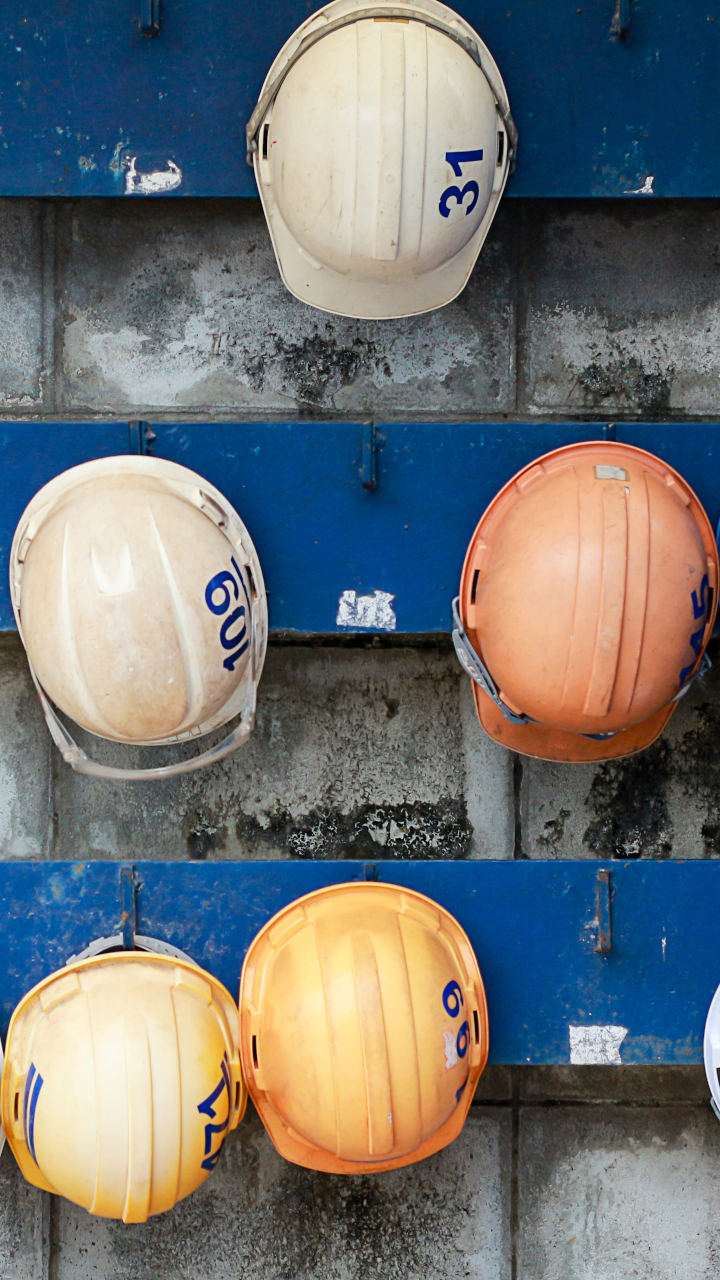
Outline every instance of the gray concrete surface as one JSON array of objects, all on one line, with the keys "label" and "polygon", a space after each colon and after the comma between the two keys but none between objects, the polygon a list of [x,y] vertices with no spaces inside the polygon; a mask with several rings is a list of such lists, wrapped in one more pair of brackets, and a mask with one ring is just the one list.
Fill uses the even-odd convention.
[{"label": "gray concrete surface", "polygon": [[523,385],[522,398],[533,415],[552,413],[630,415],[646,420],[717,412],[720,383],[720,306],[718,302],[720,210],[713,202],[583,203],[539,201],[524,208],[523,279],[525,293]]},{"label": "gray concrete surface", "polygon": [[471,284],[459,300],[440,312],[392,323],[347,320],[308,308],[291,297],[280,280],[259,203],[243,201],[118,203],[95,201],[66,208],[62,239],[63,318],[62,395],[66,408],[138,415],[160,409],[254,413],[314,412],[347,414],[508,412],[514,405],[515,293],[511,268],[511,244],[501,219]]},{"label": "gray concrete surface", "polygon": [[0,633],[0,858],[35,858],[47,856],[52,847],[53,819],[51,780],[51,762],[54,749],[48,738],[39,701],[30,677],[22,647],[15,633]]},{"label": "gray concrete surface", "polygon": [[[468,701],[466,682],[453,653],[394,648],[382,650],[271,646],[259,691],[256,727],[248,746],[207,771],[157,783],[106,783],[73,773],[54,753],[55,856],[116,858],[417,857],[511,857],[514,826],[511,783],[512,757],[489,742],[475,721],[460,710]],[[101,757],[133,766],[140,757],[137,751],[99,743],[80,733],[81,745]],[[147,758],[166,759],[162,752],[153,752]]]},{"label": "gray concrete surface", "polygon": [[23,1180],[7,1146],[0,1158],[0,1275],[3,1280],[47,1280],[49,1259],[49,1237],[50,1197],[38,1191]]},{"label": "gray concrete surface", "polygon": [[451,1147],[415,1167],[374,1176],[340,1177],[309,1172],[280,1160],[256,1117],[246,1120],[229,1140],[217,1168],[200,1190],[169,1213],[140,1226],[97,1220],[65,1202],[57,1202],[53,1274],[56,1280],[132,1280],[158,1275],[168,1280],[359,1280],[452,1280],[461,1275],[473,1280],[501,1280],[508,1275],[510,1260],[510,1194],[511,1130],[509,1114],[475,1108],[460,1138]]},{"label": "gray concrete surface", "polygon": [[720,388],[718,277],[720,273],[720,210],[713,202],[505,201],[466,292],[447,308],[412,320],[376,323],[341,319],[305,308],[289,296],[280,282],[259,204],[241,201],[63,202],[54,207],[23,200],[0,201],[0,414],[41,412],[90,415],[275,416],[291,413],[350,416],[559,416],[702,417],[716,413]]},{"label": "gray concrete surface", "polygon": [[41,201],[10,200],[0,200],[0,412],[13,414],[16,410],[41,410],[46,397],[46,384],[52,352],[53,311],[52,306],[52,242],[46,231],[46,215]]},{"label": "gray concrete surface", "polygon": [[527,1108],[520,1117],[518,1274],[524,1280],[629,1280],[638,1276],[654,1280],[714,1280],[720,1254],[720,1127],[709,1108],[665,1107],[660,1115],[655,1108],[601,1107]]}]

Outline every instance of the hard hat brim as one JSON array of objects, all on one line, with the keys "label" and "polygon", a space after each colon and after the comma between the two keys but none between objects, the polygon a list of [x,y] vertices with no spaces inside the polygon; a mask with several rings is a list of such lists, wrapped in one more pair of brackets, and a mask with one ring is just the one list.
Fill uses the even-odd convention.
[{"label": "hard hat brim", "polygon": [[589,763],[621,758],[632,755],[648,747],[662,732],[676,708],[677,703],[671,703],[646,720],[602,741],[537,723],[515,724],[508,720],[496,704],[477,684],[473,682],[475,704],[479,720],[487,735],[509,750],[541,760],[556,762]]},{"label": "hard hat brim", "polygon": [[418,280],[379,284],[377,280],[359,280],[323,264],[312,264],[300,251],[277,208],[271,190],[262,180],[256,154],[254,163],[258,188],[265,212],[280,275],[290,293],[303,302],[320,310],[357,319],[401,319],[439,309],[455,300],[466,286],[492,224],[505,184],[493,192],[489,206],[474,236],[450,262],[435,270],[421,275],[422,289],[418,292]]}]

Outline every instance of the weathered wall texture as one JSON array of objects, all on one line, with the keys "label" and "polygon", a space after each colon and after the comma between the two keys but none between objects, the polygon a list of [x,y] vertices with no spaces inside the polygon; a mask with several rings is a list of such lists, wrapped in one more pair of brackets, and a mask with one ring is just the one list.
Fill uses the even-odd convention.
[{"label": "weathered wall texture", "polygon": [[720,210],[714,202],[510,202],[503,205],[467,290],[448,308],[406,321],[356,322],[311,310],[289,296],[280,281],[258,203],[240,201],[54,202],[5,200],[0,206],[0,411],[69,416],[256,416],[310,415],[449,416],[699,417],[716,414],[720,384]]},{"label": "weathered wall texture", "polygon": [[[0,416],[10,419],[317,417],[688,419],[720,412],[720,206],[649,201],[631,203],[505,203],[469,287],[457,302],[429,316],[382,325],[342,320],[303,308],[281,286],[258,205],[248,202],[0,202]],[[470,690],[446,639],[412,645],[402,638],[270,645],[252,744],[209,771],[155,785],[103,783],[73,775],[50,745],[17,636],[0,638],[0,858],[607,858],[720,856],[720,667],[693,688],[660,741],[637,759],[598,766],[558,767],[512,756],[488,741],[477,726]],[[589,1068],[491,1069],[482,1079],[468,1125],[454,1146],[414,1168],[383,1176],[343,1179],[308,1173],[280,1161],[253,1114],[232,1138],[206,1187],[171,1213],[139,1228],[104,1222],[24,1185],[7,1150],[0,1161],[0,1280],[447,1280],[461,1275],[477,1280],[714,1280],[719,1266],[720,1128],[709,1108],[702,1069]],[[99,756],[132,764],[133,751],[92,743]]]}]

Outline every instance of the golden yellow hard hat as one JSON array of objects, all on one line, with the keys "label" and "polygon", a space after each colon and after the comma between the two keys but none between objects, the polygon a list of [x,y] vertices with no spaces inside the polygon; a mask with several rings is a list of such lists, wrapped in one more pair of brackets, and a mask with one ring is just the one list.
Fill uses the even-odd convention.
[{"label": "golden yellow hard hat", "polygon": [[202,1184],[215,1166],[227,1131],[235,1128],[245,1109],[246,1093],[239,1067],[236,1005],[223,986],[193,963],[173,956],[132,951],[102,955],[69,964],[33,988],[15,1009],[8,1032],[1,1090],[2,1125],[24,1177],[34,1186],[63,1196],[96,1215],[137,1223],[170,1208]]},{"label": "golden yellow hard hat", "polygon": [[376,1172],[409,1165],[452,1143],[462,1128],[488,1053],[487,1005],[479,966],[464,931],[447,911],[419,893],[387,884],[356,882],[321,889],[303,897],[276,915],[253,940],[244,964],[240,992],[241,1061],[249,1093],[279,1153],[298,1165],[335,1174]]}]

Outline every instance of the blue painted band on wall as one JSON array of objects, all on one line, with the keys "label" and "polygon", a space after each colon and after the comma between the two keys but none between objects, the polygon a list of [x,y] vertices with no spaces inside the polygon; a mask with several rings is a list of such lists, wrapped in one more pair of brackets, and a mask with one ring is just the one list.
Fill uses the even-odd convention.
[{"label": "blue painted band on wall", "polygon": [[[210,17],[206,0],[175,0],[164,5],[157,35],[142,34],[139,0],[96,0],[90,9],[80,0],[36,0],[35,4],[0,5],[0,195],[75,196],[257,196],[254,177],[245,159],[245,129],[274,56],[300,23],[321,5],[297,0],[244,5],[234,0],[214,0]],[[694,0],[662,0],[634,5],[629,28],[615,25],[611,0],[514,0],[455,0],[454,7],[475,27],[495,57],[507,88],[520,139],[516,171],[508,185],[508,196],[652,198],[656,196],[720,197],[720,150],[716,143],[716,122],[720,114],[720,9]]]},{"label": "blue painted band on wall", "polygon": [[[705,1016],[720,976],[717,940],[717,903],[720,892],[720,861],[636,861],[603,863],[580,861],[387,861],[375,863],[379,880],[412,888],[438,901],[458,919],[475,949],[486,986],[490,1019],[490,1062],[512,1064],[567,1063],[570,1059],[570,1028],[612,1028],[619,1039],[623,1063],[700,1063]],[[242,962],[251,940],[270,917],[299,896],[326,885],[366,879],[366,864],[350,861],[166,863],[139,862],[138,931],[182,948],[237,996]],[[84,863],[0,863],[0,974],[0,1028],[4,1037],[12,1010],[25,992],[96,938],[116,933],[120,911],[119,864],[101,861]],[[609,870],[612,899],[611,950],[598,952],[598,870]]]},{"label": "blue painted band on wall", "polygon": [[[543,453],[571,442],[603,438],[604,427],[596,423],[376,423],[376,488],[363,487],[363,423],[277,422],[273,423],[153,424],[152,453],[192,468],[218,487],[238,510],[257,548],[266,582],[271,630],[328,633],[362,629],[408,633],[451,632],[451,602],[457,593],[464,554],[477,522],[493,496],[518,470]],[[15,527],[27,502],[42,485],[68,467],[93,458],[129,452],[128,423],[0,423],[0,630],[15,627],[7,584],[9,553]],[[654,452],[680,471],[700,497],[714,526],[720,516],[720,424],[616,424],[616,439]],[[216,608],[225,603],[219,591],[212,597]]]}]

